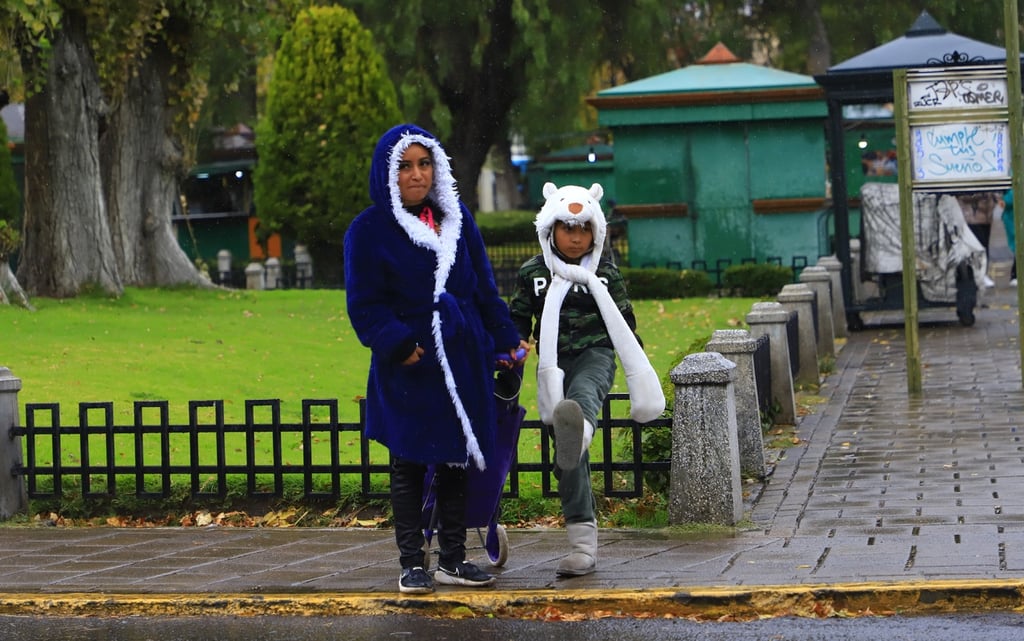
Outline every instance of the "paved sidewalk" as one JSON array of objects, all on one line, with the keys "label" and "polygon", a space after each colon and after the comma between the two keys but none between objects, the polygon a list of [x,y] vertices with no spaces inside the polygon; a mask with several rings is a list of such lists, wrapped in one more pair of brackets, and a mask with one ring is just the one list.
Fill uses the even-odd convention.
[{"label": "paved sidewalk", "polygon": [[563,530],[510,530],[510,554],[494,590],[441,589],[426,597],[406,598],[397,593],[397,557],[391,531],[332,529],[151,529],[0,527],[0,614],[327,614],[438,611],[464,606],[478,613],[523,614],[545,609],[714,615],[840,609],[855,611],[931,610],[1021,607],[1024,584],[1024,387],[1021,382],[1016,292],[1007,286],[1004,268],[998,289],[986,291],[975,327],[961,327],[951,309],[922,311],[921,347],[925,392],[918,398],[907,397],[902,318],[866,317],[868,329],[851,334],[821,392],[825,402],[798,425],[802,444],[786,451],[749,513],[756,528],[730,536],[684,535],[665,531],[601,530],[598,572],[582,578],[556,579],[554,569],[567,546]]}]

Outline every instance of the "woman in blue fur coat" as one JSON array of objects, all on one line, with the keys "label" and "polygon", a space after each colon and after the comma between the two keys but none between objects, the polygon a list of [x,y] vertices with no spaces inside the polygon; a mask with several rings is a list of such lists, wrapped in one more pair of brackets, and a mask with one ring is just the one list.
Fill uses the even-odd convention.
[{"label": "woman in blue fur coat", "polygon": [[[465,487],[467,466],[484,469],[494,455],[495,410],[492,396],[495,352],[513,354],[521,346],[519,336],[496,286],[481,236],[470,212],[459,199],[447,155],[435,136],[412,124],[393,127],[380,138],[372,159],[369,181],[372,204],[349,226],[344,243],[347,305],[351,323],[361,342],[372,350],[366,397],[366,435],[388,447],[392,455],[391,498],[402,572],[398,584],[402,593],[433,592],[433,582],[472,586],[490,585],[495,578],[465,560]],[[426,465],[436,465],[439,561],[433,580],[424,569],[422,506]]]}]

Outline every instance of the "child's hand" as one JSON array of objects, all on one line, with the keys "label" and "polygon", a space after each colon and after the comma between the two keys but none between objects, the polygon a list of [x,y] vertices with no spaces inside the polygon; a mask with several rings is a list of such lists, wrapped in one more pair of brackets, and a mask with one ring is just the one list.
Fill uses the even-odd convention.
[{"label": "child's hand", "polygon": [[521,340],[520,346],[506,354],[504,353],[497,353],[496,358],[497,364],[505,368],[511,369],[512,367],[520,365],[525,362],[529,351],[529,345]]}]

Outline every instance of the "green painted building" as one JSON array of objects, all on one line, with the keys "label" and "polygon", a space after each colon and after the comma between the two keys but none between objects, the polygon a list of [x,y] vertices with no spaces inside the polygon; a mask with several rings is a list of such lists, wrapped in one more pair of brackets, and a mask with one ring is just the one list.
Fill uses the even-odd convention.
[{"label": "green painted building", "polygon": [[742,62],[720,43],[697,64],[599,92],[590,102],[598,111],[599,124],[611,130],[614,143],[613,187],[619,211],[629,220],[630,265],[634,267],[664,266],[687,268],[704,265],[710,272],[744,262],[776,262],[786,265],[813,264],[820,255],[830,254],[829,211],[826,205],[826,148],[824,122],[828,113],[821,89],[811,77]]}]

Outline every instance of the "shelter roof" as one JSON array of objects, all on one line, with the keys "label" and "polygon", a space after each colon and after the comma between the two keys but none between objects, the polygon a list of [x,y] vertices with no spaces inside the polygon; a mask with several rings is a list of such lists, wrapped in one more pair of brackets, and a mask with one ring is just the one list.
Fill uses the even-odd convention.
[{"label": "shelter roof", "polygon": [[731,92],[741,90],[778,89],[814,87],[815,83],[812,77],[740,61],[726,46],[719,42],[704,58],[692,65],[600,91],[598,97],[618,97],[657,94],[673,94],[695,92]]}]

